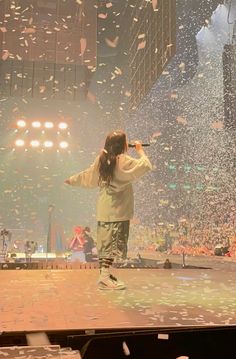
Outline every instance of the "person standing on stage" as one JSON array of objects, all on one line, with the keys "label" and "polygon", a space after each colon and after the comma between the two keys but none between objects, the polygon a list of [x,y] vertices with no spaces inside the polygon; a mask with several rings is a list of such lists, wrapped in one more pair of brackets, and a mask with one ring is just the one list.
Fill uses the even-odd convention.
[{"label": "person standing on stage", "polygon": [[83,246],[85,257],[86,262],[92,262],[93,260],[93,251],[95,247],[95,244],[93,239],[91,235],[91,231],[89,227],[85,227],[83,230],[82,234],[84,242],[84,246]]},{"label": "person standing on stage", "polygon": [[74,229],[74,234],[72,239],[69,245],[69,249],[70,249],[72,253],[71,260],[73,261],[78,260],[82,263],[84,263],[86,260],[84,250],[84,245],[83,228],[80,226],[76,226]]},{"label": "person standing on stage", "polygon": [[118,130],[112,132],[107,136],[104,148],[91,166],[87,169],[65,180],[65,183],[74,186],[90,188],[100,187],[97,205],[97,249],[100,268],[99,289],[125,289],[125,285],[109,272],[115,257],[125,259],[127,255],[127,246],[129,231],[130,220],[132,219],[134,210],[134,201],[132,183],[147,172],[153,168],[143,149],[142,144],[136,141],[135,146],[139,159],[131,157],[126,154],[128,147],[126,135],[123,131]]}]

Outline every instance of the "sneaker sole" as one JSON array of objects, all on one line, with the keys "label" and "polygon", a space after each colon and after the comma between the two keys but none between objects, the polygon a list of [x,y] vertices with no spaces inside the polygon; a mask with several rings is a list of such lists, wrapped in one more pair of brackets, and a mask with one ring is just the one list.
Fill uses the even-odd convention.
[{"label": "sneaker sole", "polygon": [[123,290],[127,288],[124,286],[109,287],[104,284],[104,285],[100,283],[98,287],[99,290]]}]

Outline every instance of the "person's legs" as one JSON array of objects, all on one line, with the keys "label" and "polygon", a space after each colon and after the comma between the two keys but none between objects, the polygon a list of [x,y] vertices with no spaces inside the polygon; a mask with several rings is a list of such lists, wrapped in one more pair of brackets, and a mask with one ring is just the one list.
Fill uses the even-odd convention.
[{"label": "person's legs", "polygon": [[111,266],[113,262],[114,254],[112,236],[112,226],[113,222],[98,222],[97,227],[97,249],[99,261],[100,270],[103,269],[109,269]]},{"label": "person's legs", "polygon": [[129,231],[130,221],[124,221],[120,222],[117,222],[116,225],[116,232],[114,240],[116,244],[116,258],[123,260],[125,260],[127,257],[128,239],[129,235]]},{"label": "person's legs", "polygon": [[119,281],[110,273],[110,269],[114,260],[114,257],[118,256],[123,258],[127,253],[127,245],[128,235],[127,231],[129,221],[123,222],[98,222],[97,231],[97,248],[99,260],[100,270],[100,275],[99,282],[101,289],[125,289],[124,283]]}]

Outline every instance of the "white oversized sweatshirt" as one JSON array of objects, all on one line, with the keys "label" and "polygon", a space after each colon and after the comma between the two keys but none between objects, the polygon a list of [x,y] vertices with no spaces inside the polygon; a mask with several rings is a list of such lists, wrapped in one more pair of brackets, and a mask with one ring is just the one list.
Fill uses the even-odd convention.
[{"label": "white oversized sweatshirt", "polygon": [[[139,151],[140,158],[138,159],[133,158],[125,154],[121,154],[118,156],[113,178],[109,186],[100,186],[99,194],[97,202],[97,221],[110,222],[124,221],[129,220],[133,217],[134,209],[134,201],[132,183],[147,172],[153,168],[148,158],[143,151]],[[99,155],[89,168],[69,178],[70,184],[73,186],[77,186],[87,188],[93,188],[98,187],[99,171],[98,172],[99,159]]]}]

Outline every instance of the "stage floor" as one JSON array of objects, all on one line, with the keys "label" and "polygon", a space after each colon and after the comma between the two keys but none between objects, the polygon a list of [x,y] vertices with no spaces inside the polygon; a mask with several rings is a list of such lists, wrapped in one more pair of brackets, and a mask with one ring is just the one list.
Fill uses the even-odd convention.
[{"label": "stage floor", "polygon": [[[236,278],[235,263],[222,261],[209,258],[207,262],[209,267],[213,263],[213,269],[114,269],[114,274],[127,283],[127,289],[122,291],[101,291],[97,289],[98,270],[94,269],[80,270],[0,270],[1,291],[0,300],[0,332],[35,331],[103,329],[147,328],[174,328],[196,326],[200,327],[217,325],[222,326],[236,325]],[[222,264],[217,266],[215,263]]]}]

